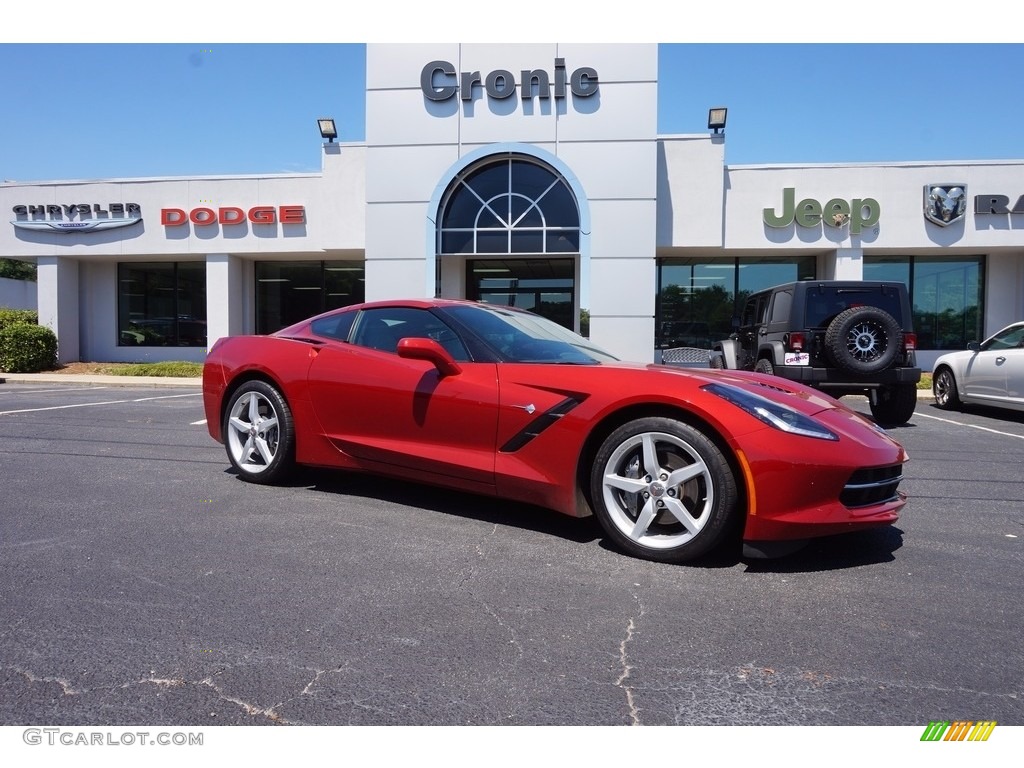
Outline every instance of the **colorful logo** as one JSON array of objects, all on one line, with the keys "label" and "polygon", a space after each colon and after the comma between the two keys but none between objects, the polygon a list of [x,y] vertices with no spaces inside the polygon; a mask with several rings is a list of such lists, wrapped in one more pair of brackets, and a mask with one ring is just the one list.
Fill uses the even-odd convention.
[{"label": "colorful logo", "polygon": [[920,741],[987,741],[996,725],[996,721],[980,721],[976,723],[972,721],[930,721],[921,737]]}]

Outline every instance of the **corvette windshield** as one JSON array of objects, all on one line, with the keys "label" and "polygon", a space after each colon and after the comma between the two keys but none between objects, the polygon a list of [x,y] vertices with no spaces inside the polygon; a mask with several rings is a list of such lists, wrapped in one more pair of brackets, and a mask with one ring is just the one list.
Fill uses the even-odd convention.
[{"label": "corvette windshield", "polygon": [[528,363],[592,364],[618,360],[614,356],[594,345],[586,339],[547,319],[531,313],[506,309],[495,306],[473,306],[469,307],[453,307],[445,310],[470,328],[506,361]]}]

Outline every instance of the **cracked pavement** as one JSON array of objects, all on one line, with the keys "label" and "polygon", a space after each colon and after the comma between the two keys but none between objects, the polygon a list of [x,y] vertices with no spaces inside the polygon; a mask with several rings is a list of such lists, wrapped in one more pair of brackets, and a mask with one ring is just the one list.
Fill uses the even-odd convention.
[{"label": "cracked pavement", "polygon": [[[976,429],[950,434],[950,425],[922,418],[897,433],[911,454],[905,487],[914,497],[898,527],[821,541],[785,561],[743,561],[733,551],[688,567],[633,560],[611,549],[594,523],[495,500],[312,470],[283,488],[248,485],[230,474],[224,452],[205,433],[198,397],[176,399],[90,408],[5,415],[0,466],[0,725],[674,725],[922,725],[936,719],[995,719],[1001,724],[1024,724],[1024,630],[1019,597],[1023,580],[1019,507],[1024,490],[1011,449]],[[0,386],[0,410],[13,409],[12,399],[57,405],[91,393],[19,394]],[[998,428],[1024,434],[1024,424],[1011,421]]]}]

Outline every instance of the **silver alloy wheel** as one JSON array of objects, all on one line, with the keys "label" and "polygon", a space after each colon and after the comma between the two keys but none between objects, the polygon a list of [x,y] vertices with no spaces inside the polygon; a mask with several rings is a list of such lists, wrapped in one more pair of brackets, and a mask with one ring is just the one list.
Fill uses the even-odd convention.
[{"label": "silver alloy wheel", "polygon": [[236,466],[241,470],[251,474],[259,474],[268,469],[276,456],[279,447],[280,431],[278,414],[273,404],[266,396],[256,391],[245,392],[233,405],[227,420],[227,438],[230,452]]},{"label": "silver alloy wheel", "polygon": [[715,501],[715,477],[697,450],[678,436],[664,432],[643,432],[624,441],[611,453],[603,469],[602,491],[605,508],[613,525],[623,534],[642,547],[658,550],[665,550],[682,546],[694,538],[711,519]]},{"label": "silver alloy wheel", "polygon": [[937,405],[942,408],[953,408],[959,401],[959,396],[957,392],[955,380],[951,371],[947,368],[942,368],[935,376],[933,380],[933,394]]}]

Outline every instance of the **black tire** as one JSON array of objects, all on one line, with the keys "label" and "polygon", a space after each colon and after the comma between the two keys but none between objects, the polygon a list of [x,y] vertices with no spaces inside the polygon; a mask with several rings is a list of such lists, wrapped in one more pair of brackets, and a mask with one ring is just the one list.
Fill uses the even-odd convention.
[{"label": "black tire", "polygon": [[876,307],[862,306],[847,309],[837,315],[826,329],[824,343],[827,356],[837,367],[855,374],[872,374],[886,369],[894,363],[902,345],[902,330],[899,323],[888,313]]},{"label": "black tire", "polygon": [[760,373],[770,375],[774,375],[774,366],[771,360],[765,358],[761,358],[756,361],[754,368],[754,371]]},{"label": "black tire", "polygon": [[912,418],[917,404],[917,391],[915,383],[899,383],[899,384],[883,386],[872,392],[869,398],[869,404],[872,415],[878,424],[884,426],[893,426],[905,424]]},{"label": "black tire", "polygon": [[955,410],[960,408],[962,404],[958,392],[955,377],[951,369],[943,366],[934,374],[932,387],[935,403],[939,408],[947,410]]},{"label": "black tire", "polygon": [[664,562],[684,562],[705,554],[721,545],[739,519],[737,483],[730,464],[716,444],[698,429],[670,418],[648,417],[629,422],[615,430],[604,442],[598,451],[591,473],[591,496],[596,515],[603,528],[619,549],[634,556]]},{"label": "black tire", "polygon": [[222,429],[225,447],[230,461],[242,479],[253,483],[266,484],[279,482],[287,477],[294,468],[295,440],[293,419],[287,402],[277,389],[264,381],[254,380],[242,384],[233,394],[225,411]]},{"label": "black tire", "polygon": [[714,354],[710,357],[709,364],[710,368],[718,370],[724,370],[725,368],[724,356],[721,354]]}]

